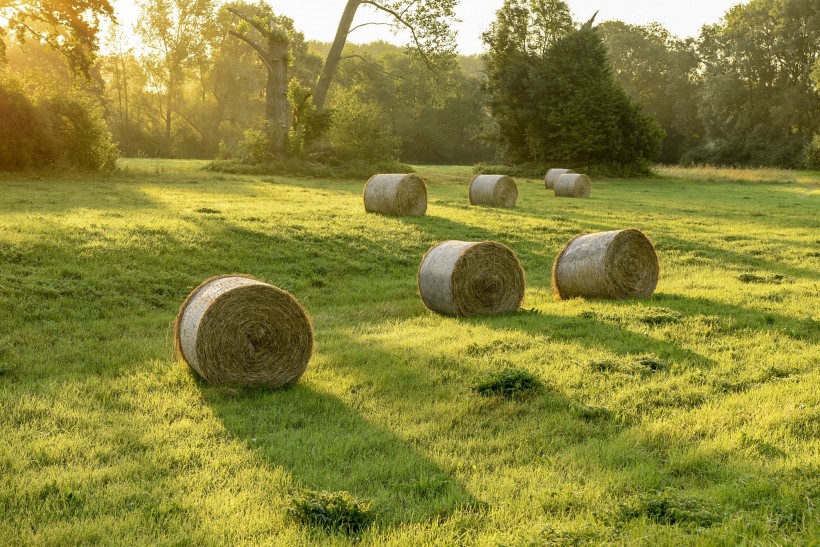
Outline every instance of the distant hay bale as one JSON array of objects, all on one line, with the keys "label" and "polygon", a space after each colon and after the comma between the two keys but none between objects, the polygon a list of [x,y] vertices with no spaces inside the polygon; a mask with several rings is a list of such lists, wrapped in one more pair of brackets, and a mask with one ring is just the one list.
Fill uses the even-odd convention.
[{"label": "distant hay bale", "polygon": [[237,275],[215,277],[205,281],[191,293],[181,307],[175,322],[175,343],[177,354],[207,381],[219,384],[279,387],[296,382],[305,371],[313,349],[313,335],[310,319],[301,304],[288,292],[250,277]]},{"label": "distant hay bale", "polygon": [[588,176],[583,174],[566,173],[558,176],[555,180],[553,186],[555,196],[564,197],[574,197],[589,198],[591,191],[591,182]]},{"label": "distant hay bale", "polygon": [[364,192],[365,211],[394,216],[424,216],[427,206],[427,189],[423,179],[418,174],[378,174],[373,176],[367,181]]},{"label": "distant hay bale", "polygon": [[569,169],[557,168],[553,168],[548,170],[545,177],[545,185],[546,189],[553,189],[555,180],[561,175],[566,174],[571,174],[574,172]]},{"label": "distant hay bale", "polygon": [[502,244],[490,241],[480,242],[469,242],[450,240],[432,247],[423,257],[418,273],[418,286],[420,295],[426,307],[441,314],[464,316],[493,314],[518,311],[524,296],[525,286],[524,273],[518,258],[511,249]]},{"label": "distant hay bale", "polygon": [[658,258],[652,243],[640,230],[628,229],[580,235],[571,240],[556,258],[553,266],[552,281],[553,287],[562,300],[575,297],[619,299],[633,297],[649,297],[655,290],[659,276],[659,267]]},{"label": "distant hay bale", "polygon": [[504,175],[478,175],[472,181],[469,187],[468,194],[471,205],[487,205],[499,207],[512,208],[516,205],[518,194],[516,183],[511,177]]}]

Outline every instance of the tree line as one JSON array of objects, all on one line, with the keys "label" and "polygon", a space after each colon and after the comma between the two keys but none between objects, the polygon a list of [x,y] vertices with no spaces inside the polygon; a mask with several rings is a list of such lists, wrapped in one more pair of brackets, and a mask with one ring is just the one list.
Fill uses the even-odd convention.
[{"label": "tree line", "polygon": [[[653,162],[820,168],[820,5],[814,0],[754,0],[730,9],[719,23],[703,27],[699,38],[678,39],[660,25],[635,26],[616,21],[572,21],[567,4],[560,0],[506,0],[483,37],[487,53],[470,57],[456,55],[452,27],[455,0],[347,1],[333,43],[307,42],[292,19],[276,14],[265,1],[143,0],[135,32],[141,46],[136,50],[128,39],[128,29],[115,25],[103,36],[100,23],[114,14],[108,0],[18,3],[0,0],[0,16],[8,22],[0,31],[0,169],[34,168],[60,162],[86,167],[111,167],[117,149],[125,156],[213,158],[258,164],[286,157],[333,165],[352,161],[463,164],[480,162],[644,169]],[[410,29],[411,42],[404,48],[381,42],[365,45],[351,44],[353,17],[362,6],[387,14],[395,27]]]}]

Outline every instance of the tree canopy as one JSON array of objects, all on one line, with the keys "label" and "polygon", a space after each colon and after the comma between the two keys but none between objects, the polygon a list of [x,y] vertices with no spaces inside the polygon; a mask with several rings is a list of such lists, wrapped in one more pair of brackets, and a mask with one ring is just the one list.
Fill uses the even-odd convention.
[{"label": "tree canopy", "polygon": [[19,44],[30,38],[44,41],[56,50],[64,54],[73,73],[88,76],[98,44],[97,36],[99,31],[101,19],[113,19],[113,8],[109,0],[0,0],[0,18],[8,20],[5,27],[0,26],[0,59],[5,59],[7,48],[7,40],[10,34]]},{"label": "tree canopy", "polygon": [[314,103],[319,110],[323,108],[332,81],[339,63],[342,59],[344,47],[350,34],[358,28],[352,26],[357,11],[363,5],[389,15],[392,19],[394,28],[408,30],[412,38],[408,48],[421,57],[429,67],[439,60],[448,60],[453,57],[455,50],[455,35],[450,25],[454,18],[454,10],[458,0],[348,0],[343,11],[333,43],[329,51],[313,96]]},{"label": "tree canopy", "polygon": [[815,0],[752,0],[747,4],[737,5],[729,11],[719,24],[704,27],[698,49],[702,65],[703,83],[700,93],[699,110],[706,132],[706,139],[700,147],[689,154],[692,160],[728,164],[752,164],[788,167],[798,166],[814,133],[820,134],[820,93],[812,80],[812,72],[820,57],[820,4]]},{"label": "tree canopy", "polygon": [[603,41],[591,21],[577,29],[572,24],[567,5],[559,0],[505,0],[494,24],[484,37],[489,50],[485,62],[487,76],[486,91],[488,105],[494,121],[494,136],[505,159],[514,163],[528,162],[541,164],[557,162],[573,166],[615,164],[625,166],[637,166],[655,158],[659,152],[662,132],[655,121],[645,114],[614,79]]}]

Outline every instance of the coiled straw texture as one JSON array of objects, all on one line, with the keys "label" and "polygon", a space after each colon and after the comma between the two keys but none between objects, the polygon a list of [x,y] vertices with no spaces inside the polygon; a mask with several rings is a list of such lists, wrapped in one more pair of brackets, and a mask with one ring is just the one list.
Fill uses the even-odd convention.
[{"label": "coiled straw texture", "polygon": [[420,295],[426,307],[441,314],[463,316],[495,314],[515,311],[519,309],[524,296],[525,286],[524,273],[516,254],[505,245],[493,241],[469,242],[450,240],[432,247],[423,257],[418,273],[418,286]]},{"label": "coiled straw texture", "polygon": [[290,293],[247,276],[232,275],[215,277],[205,281],[191,293],[180,309],[175,322],[175,344],[178,355],[206,380],[212,383],[251,386],[267,386],[276,388],[296,382],[305,371],[313,349],[313,334],[310,319],[301,304]]},{"label": "coiled straw texture", "polygon": [[516,205],[518,194],[516,183],[511,177],[504,175],[479,175],[472,180],[468,190],[469,200],[472,205],[486,205],[498,207],[512,208]]},{"label": "coiled straw texture", "polygon": [[633,297],[649,297],[654,291],[658,282],[660,269],[657,255],[651,242],[641,231],[634,229],[612,231],[580,235],[571,240],[556,258],[553,266],[552,281],[553,287],[561,299],[577,297],[619,299]]},{"label": "coiled straw texture", "polygon": [[427,205],[427,189],[424,181],[418,174],[379,174],[373,176],[366,182],[364,194],[365,211],[394,216],[422,216],[426,213]]},{"label": "coiled straw texture", "polygon": [[555,196],[564,197],[572,197],[589,198],[591,191],[591,182],[588,176],[583,174],[571,174],[567,173],[558,176],[555,180],[553,189]]},{"label": "coiled straw texture", "polygon": [[562,174],[570,174],[574,172],[569,169],[559,168],[553,168],[548,170],[545,177],[545,185],[546,189],[553,189],[555,180]]}]

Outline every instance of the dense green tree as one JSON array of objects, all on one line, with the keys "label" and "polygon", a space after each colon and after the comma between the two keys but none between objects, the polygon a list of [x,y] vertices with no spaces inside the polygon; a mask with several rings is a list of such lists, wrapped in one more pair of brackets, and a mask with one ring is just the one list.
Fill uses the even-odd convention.
[{"label": "dense green tree", "polygon": [[658,23],[642,26],[629,25],[619,21],[607,21],[596,27],[607,46],[615,77],[632,98],[644,106],[646,112],[658,120],[666,135],[660,160],[665,163],[677,163],[685,151],[699,143],[703,132],[702,125],[697,114],[697,96],[700,79],[697,74],[699,61],[693,39],[681,40],[674,37]]},{"label": "dense green tree", "polygon": [[[574,29],[568,6],[564,2],[552,0],[539,2],[535,9],[531,9],[533,3],[529,0],[505,0],[488,32],[482,36],[488,50],[484,58],[486,77],[484,92],[487,104],[492,114],[493,125],[489,136],[496,141],[501,155],[512,162],[525,161],[541,154],[531,148],[532,142],[528,135],[532,104],[529,89],[530,72],[534,63],[546,54],[548,47]],[[549,18],[536,18],[535,13],[549,12],[553,15]]]},{"label": "dense green tree", "polygon": [[487,84],[487,102],[494,119],[495,135],[505,160],[517,163],[529,162],[541,164],[561,162],[570,165],[603,165],[636,166],[654,159],[660,151],[662,131],[655,120],[645,114],[614,79],[605,47],[591,21],[575,30],[565,16],[546,18],[538,15],[547,11],[569,13],[565,3],[552,0],[506,0],[489,32],[483,37],[489,49],[486,60]]},{"label": "dense green tree", "polygon": [[699,50],[703,65],[704,86],[700,96],[699,112],[706,130],[707,143],[687,155],[691,160],[728,164],[751,164],[789,167],[800,165],[806,147],[820,127],[820,94],[810,76],[820,54],[820,4],[815,0],[751,0],[748,4],[735,6],[726,15],[721,23],[703,28]]},{"label": "dense green tree", "polygon": [[6,20],[6,25],[0,25],[0,62],[6,58],[8,34],[11,34],[17,43],[24,43],[28,37],[37,41],[43,41],[64,55],[72,73],[88,76],[94,54],[98,48],[97,34],[102,19],[113,19],[113,9],[109,0],[0,0],[0,20]]}]

